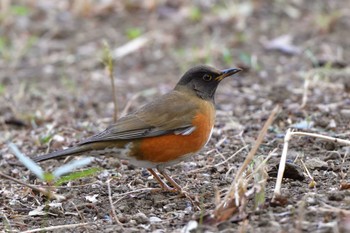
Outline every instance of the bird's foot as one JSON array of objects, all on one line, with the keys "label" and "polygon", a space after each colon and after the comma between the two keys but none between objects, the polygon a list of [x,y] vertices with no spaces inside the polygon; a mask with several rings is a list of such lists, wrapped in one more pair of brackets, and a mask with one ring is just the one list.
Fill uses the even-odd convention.
[{"label": "bird's foot", "polygon": [[179,194],[180,195],[186,198],[191,202],[192,206],[198,209],[199,210],[201,210],[198,200],[197,202],[195,196],[183,190],[177,190]]},{"label": "bird's foot", "polygon": [[191,201],[192,205],[200,210],[199,203],[193,200],[196,199],[190,194],[185,191],[183,191],[180,185],[179,185],[169,176],[167,174],[164,170],[160,169],[158,169],[159,173],[163,175],[163,176],[173,187],[168,186],[165,182],[163,182],[161,178],[155,173],[153,169],[148,169],[148,170],[158,182],[160,184],[161,188],[152,190],[153,191],[163,191],[168,192],[177,193],[181,196],[185,197]]},{"label": "bird's foot", "polygon": [[181,189],[180,190],[175,188],[169,187],[171,186],[165,185],[167,186],[162,186],[162,188],[154,188],[150,191],[154,193],[159,192],[164,192],[177,193],[179,196],[187,198],[191,203],[193,207],[198,208],[196,209],[201,210],[200,206],[198,200],[197,202],[195,196]]},{"label": "bird's foot", "polygon": [[158,192],[166,192],[177,193],[180,191],[175,188],[173,188],[165,184],[163,187],[163,184],[161,188],[153,188],[151,191],[155,193]]}]

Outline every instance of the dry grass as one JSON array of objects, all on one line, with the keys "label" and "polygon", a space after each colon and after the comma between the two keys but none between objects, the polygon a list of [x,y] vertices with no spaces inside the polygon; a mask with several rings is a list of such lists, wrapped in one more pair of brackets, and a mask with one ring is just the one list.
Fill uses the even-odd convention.
[{"label": "dry grass", "polygon": [[[249,165],[252,162],[257,151],[263,141],[268,129],[271,125],[279,109],[277,105],[272,111],[270,115],[259,134],[256,141],[254,145],[248,154],[244,162],[240,167],[238,171],[235,175],[235,178],[230,187],[226,195],[223,199],[217,206],[214,211],[213,216],[214,222],[220,222],[225,221],[232,217],[238,210],[239,212],[240,218],[244,219],[246,215],[246,211],[245,210],[247,202],[248,194],[250,192],[255,192],[253,191],[248,191],[248,187],[249,181],[253,176],[258,175],[261,170],[261,166],[262,166],[266,163],[266,159],[259,164],[257,164],[257,169],[250,174],[248,173],[247,169]],[[264,190],[266,189],[265,185],[266,179],[264,179],[264,182],[259,184],[256,181],[256,185],[259,185],[259,189]]]},{"label": "dry grass", "polygon": [[[272,199],[273,202],[281,196],[281,187],[285,165],[287,158],[288,149],[289,145],[289,141],[295,136],[307,136],[317,138],[328,141],[345,145],[350,145],[350,141],[348,140],[341,139],[327,136],[319,134],[303,132],[294,132],[290,130],[292,129],[288,129],[285,136],[284,141],[284,143],[282,155],[280,161],[277,179],[274,192],[273,201]],[[309,172],[308,171],[309,176],[311,176]]]}]

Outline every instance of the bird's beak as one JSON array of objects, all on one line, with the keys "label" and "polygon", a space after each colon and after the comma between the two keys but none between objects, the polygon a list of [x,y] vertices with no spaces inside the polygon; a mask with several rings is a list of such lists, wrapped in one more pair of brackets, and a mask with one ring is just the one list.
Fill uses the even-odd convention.
[{"label": "bird's beak", "polygon": [[231,76],[232,75],[241,71],[243,70],[239,68],[229,68],[231,69],[226,69],[221,71],[221,75],[215,78],[217,79],[214,80],[220,81],[227,77]]}]

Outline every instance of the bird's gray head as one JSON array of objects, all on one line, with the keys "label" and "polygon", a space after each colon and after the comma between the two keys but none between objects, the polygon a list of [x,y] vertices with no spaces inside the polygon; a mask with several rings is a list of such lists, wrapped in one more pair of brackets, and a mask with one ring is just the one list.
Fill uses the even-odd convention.
[{"label": "bird's gray head", "polygon": [[190,89],[195,91],[198,96],[204,99],[210,100],[214,100],[215,92],[219,84],[223,79],[241,71],[241,69],[237,68],[232,68],[223,70],[219,70],[205,65],[200,65],[194,67],[190,69],[185,73],[177,84],[175,89],[180,88],[184,86]]}]

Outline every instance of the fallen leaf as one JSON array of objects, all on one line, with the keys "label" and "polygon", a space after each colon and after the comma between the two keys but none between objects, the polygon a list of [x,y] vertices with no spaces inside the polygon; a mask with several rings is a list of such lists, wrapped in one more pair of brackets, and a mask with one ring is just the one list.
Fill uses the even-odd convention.
[{"label": "fallen leaf", "polygon": [[271,50],[276,50],[281,52],[287,54],[291,55],[300,54],[301,50],[300,48],[292,44],[292,39],[293,39],[291,35],[287,34],[288,35],[283,35],[276,38],[270,41],[263,43],[266,49]]}]

